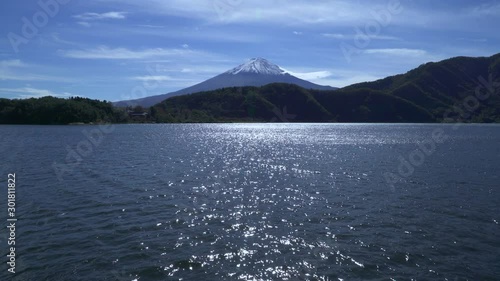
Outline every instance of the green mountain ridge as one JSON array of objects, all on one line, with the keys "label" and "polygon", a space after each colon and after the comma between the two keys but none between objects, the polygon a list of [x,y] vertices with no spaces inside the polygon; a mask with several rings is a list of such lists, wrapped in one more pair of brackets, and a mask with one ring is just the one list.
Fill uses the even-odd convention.
[{"label": "green mountain ridge", "polygon": [[359,83],[334,91],[306,90],[294,85],[278,84],[271,84],[261,87],[228,88],[171,98],[153,107],[156,119],[160,122],[230,122],[234,121],[269,122],[278,117],[284,108],[295,117],[284,119],[290,122],[400,122],[417,123],[440,122],[500,122],[500,89],[494,82],[500,73],[500,53],[491,57],[472,58],[468,57],[457,57],[434,63],[427,63],[404,74],[396,75],[372,82]]},{"label": "green mountain ridge", "polygon": [[231,122],[340,122],[415,123],[445,122],[486,123],[495,122],[500,123],[500,53],[494,56],[477,58],[465,57],[457,57],[438,62],[427,63],[406,73],[389,77],[375,81],[356,84],[340,89],[328,91],[308,90],[292,84],[275,83],[259,87],[232,87],[170,98],[149,108],[115,108],[111,103],[80,98],[62,99],[47,97],[38,99],[16,100],[0,99],[0,124],[64,124],[80,122],[87,123],[111,122],[116,123],[145,122],[168,123]]}]

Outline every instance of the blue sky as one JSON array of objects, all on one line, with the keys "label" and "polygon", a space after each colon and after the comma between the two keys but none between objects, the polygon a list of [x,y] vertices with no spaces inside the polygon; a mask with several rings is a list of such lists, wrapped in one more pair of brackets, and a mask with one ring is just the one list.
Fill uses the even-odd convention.
[{"label": "blue sky", "polygon": [[50,95],[62,97],[79,96],[114,101],[163,94],[196,84],[232,68],[253,57],[264,57],[302,78],[319,84],[341,87],[358,82],[369,81],[404,72],[430,61],[437,61],[456,56],[489,56],[500,52],[500,34],[497,29],[500,18],[500,1],[362,0],[270,0],[266,1],[246,0],[97,0],[91,1],[69,0],[38,0],[1,1],[0,15],[0,98],[23,98]]}]

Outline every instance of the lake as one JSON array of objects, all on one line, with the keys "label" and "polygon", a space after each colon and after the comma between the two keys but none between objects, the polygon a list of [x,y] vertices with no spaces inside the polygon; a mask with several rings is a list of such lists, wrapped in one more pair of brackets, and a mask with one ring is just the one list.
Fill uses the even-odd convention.
[{"label": "lake", "polygon": [[8,272],[8,231],[4,226],[0,243],[3,255],[0,280],[372,280],[497,280],[500,275],[500,126],[495,125],[275,124],[198,124],[190,125],[34,126],[0,126],[1,174],[1,218],[7,226],[7,175],[15,172],[16,184],[15,275]]}]

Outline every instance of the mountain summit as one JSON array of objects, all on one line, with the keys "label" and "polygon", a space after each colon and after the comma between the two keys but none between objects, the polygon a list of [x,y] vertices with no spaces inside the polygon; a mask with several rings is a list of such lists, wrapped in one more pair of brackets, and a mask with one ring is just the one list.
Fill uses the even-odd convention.
[{"label": "mountain summit", "polygon": [[245,63],[226,72],[226,74],[231,74],[236,75],[242,73],[250,73],[270,75],[284,75],[286,72],[277,65],[272,63],[267,60],[263,58],[254,58],[249,61]]},{"label": "mountain summit", "polygon": [[253,58],[245,63],[221,74],[196,85],[171,93],[134,100],[115,102],[114,105],[120,107],[140,105],[140,106],[147,107],[157,104],[168,98],[176,96],[208,91],[212,91],[218,89],[232,87],[237,87],[254,86],[258,87],[273,83],[279,83],[294,84],[306,89],[321,90],[334,90],[335,88],[328,86],[321,86],[296,77],[288,73],[278,65],[274,64],[263,58]]}]

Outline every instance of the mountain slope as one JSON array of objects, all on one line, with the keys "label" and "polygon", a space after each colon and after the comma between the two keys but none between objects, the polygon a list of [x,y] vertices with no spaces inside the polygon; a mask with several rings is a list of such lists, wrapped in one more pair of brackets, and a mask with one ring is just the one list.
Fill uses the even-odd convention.
[{"label": "mountain slope", "polygon": [[[500,122],[500,54],[487,58],[474,58],[458,57],[435,63],[428,63],[406,73],[371,82],[357,84],[333,91],[306,90],[295,85],[283,84],[271,84],[261,87],[228,88],[171,98],[153,107],[152,112],[158,122],[228,122],[239,121],[268,122],[280,120],[299,122],[414,122]],[[291,115],[295,118],[282,118]]]},{"label": "mountain slope", "polygon": [[334,90],[335,88],[328,86],[322,86],[294,77],[278,66],[262,58],[254,58],[248,62],[196,85],[171,93],[134,100],[117,102],[113,104],[120,107],[132,105],[140,105],[146,107],[154,105],[166,99],[171,97],[224,88],[233,87],[255,86],[257,87],[273,83],[281,83],[294,84],[307,89],[326,90]]},{"label": "mountain slope", "polygon": [[424,109],[408,101],[376,91],[371,90],[346,92],[308,90],[295,85],[277,83],[260,87],[226,88],[213,91],[174,97],[170,98],[151,108],[152,117],[158,122],[312,122],[434,122],[432,115]]},{"label": "mountain slope", "polygon": [[[500,78],[500,54],[492,56],[475,58],[467,57],[456,57],[439,62],[427,63],[404,74],[388,77],[377,81],[355,84],[342,89],[343,90],[369,89],[378,90],[388,94],[402,98],[424,107],[439,119],[446,119],[450,121],[463,119],[456,113],[448,114],[455,106],[464,107],[464,102],[474,97],[477,88],[482,86],[482,91],[486,95],[485,82],[489,80],[490,76],[494,79]],[[486,120],[480,115],[490,115],[495,113],[500,105],[500,95],[489,95],[487,99],[480,100],[479,108],[473,110],[470,117],[463,121]],[[496,89],[497,93],[500,89]]]},{"label": "mountain slope", "polygon": [[[112,107],[110,103],[80,98],[61,99],[46,97],[37,99],[17,100],[0,99],[0,124],[50,124],[118,122],[276,122],[409,122],[413,123],[430,122],[475,122],[479,123],[500,122],[500,54],[487,58],[473,58],[459,57],[435,63],[428,63],[406,73],[371,82],[358,84],[334,91],[325,91],[305,89],[293,84],[275,83],[259,87],[232,87],[173,97],[145,110],[140,107],[130,111],[120,108]],[[263,64],[246,64],[225,74],[234,75],[263,73],[283,77],[287,75],[282,69]]]}]

